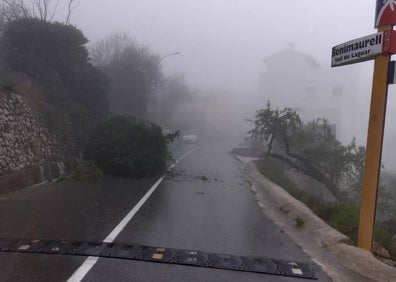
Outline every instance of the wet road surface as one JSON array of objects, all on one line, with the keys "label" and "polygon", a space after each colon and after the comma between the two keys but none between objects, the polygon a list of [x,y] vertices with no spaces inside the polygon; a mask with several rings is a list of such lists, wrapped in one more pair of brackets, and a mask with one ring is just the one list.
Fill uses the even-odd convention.
[{"label": "wet road surface", "polygon": [[[265,217],[257,204],[248,184],[244,179],[241,164],[228,153],[230,147],[221,142],[199,144],[199,148],[180,162],[169,174],[152,195],[116,238],[115,242],[183,249],[189,249],[246,256],[258,256],[279,259],[289,259],[311,264],[321,281],[329,281],[321,271],[289,237],[276,227],[272,221]],[[102,241],[150,188],[157,179],[135,180],[110,177],[106,177],[101,181],[68,181],[29,189],[0,199],[0,237],[65,240],[74,241]],[[125,260],[100,258],[82,281],[292,281],[301,279],[233,271]],[[84,257],[48,255],[0,253],[0,275],[2,281],[66,281],[84,261]],[[185,152],[192,148],[184,148]]]}]

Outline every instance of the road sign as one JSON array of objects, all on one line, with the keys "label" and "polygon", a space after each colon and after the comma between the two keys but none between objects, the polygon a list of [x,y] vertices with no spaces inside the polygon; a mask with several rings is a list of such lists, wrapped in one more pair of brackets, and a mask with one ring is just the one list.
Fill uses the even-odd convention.
[{"label": "road sign", "polygon": [[361,62],[368,60],[374,59],[376,55],[385,54],[392,54],[396,53],[396,32],[392,30],[388,30],[386,31],[377,33],[367,36],[350,41],[336,46],[332,48],[332,57],[331,66],[334,67]]},{"label": "road sign", "polygon": [[375,23],[375,27],[386,25],[395,25],[396,23],[396,1],[394,0],[377,0],[376,8]]}]

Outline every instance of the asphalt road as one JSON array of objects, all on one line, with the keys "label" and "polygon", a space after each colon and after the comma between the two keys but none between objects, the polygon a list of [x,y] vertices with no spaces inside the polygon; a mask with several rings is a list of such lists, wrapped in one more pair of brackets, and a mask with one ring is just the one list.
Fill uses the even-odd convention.
[{"label": "asphalt road", "polygon": [[[241,164],[228,153],[232,144],[218,141],[199,145],[198,149],[181,161],[170,173],[116,238],[116,242],[183,249],[188,249],[247,256],[258,256],[279,259],[289,259],[310,264],[315,270],[320,281],[330,281],[327,277],[298,246],[269,219],[261,211],[244,177]],[[106,177],[100,181],[69,181],[32,188],[6,196],[0,197],[0,237],[78,241],[102,241],[137,203],[156,181],[156,179],[135,180],[123,178]],[[115,259],[100,258],[82,281],[291,281],[303,279],[234,271]],[[0,281],[67,281],[84,261],[84,257],[54,255],[10,253],[0,253]],[[189,146],[179,151],[176,157],[192,148]]]}]

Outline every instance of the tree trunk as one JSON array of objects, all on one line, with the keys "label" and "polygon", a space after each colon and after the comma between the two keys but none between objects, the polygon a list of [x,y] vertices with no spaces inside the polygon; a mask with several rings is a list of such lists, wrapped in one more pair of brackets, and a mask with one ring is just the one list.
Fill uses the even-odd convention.
[{"label": "tree trunk", "polygon": [[277,159],[287,164],[291,167],[304,174],[314,179],[324,185],[333,195],[338,201],[343,201],[344,197],[339,189],[335,183],[331,179],[327,177],[306,160],[301,157],[297,159],[303,164],[300,165],[288,158],[278,154],[270,152],[267,152],[267,156],[272,158]]}]

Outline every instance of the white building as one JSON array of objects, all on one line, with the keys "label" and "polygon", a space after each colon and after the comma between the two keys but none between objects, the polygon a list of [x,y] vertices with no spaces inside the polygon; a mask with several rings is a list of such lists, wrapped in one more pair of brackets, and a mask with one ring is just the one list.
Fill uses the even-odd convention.
[{"label": "white building", "polygon": [[357,66],[324,69],[310,56],[297,51],[291,46],[288,48],[263,60],[265,70],[260,74],[259,89],[259,99],[264,103],[269,100],[273,108],[279,108],[290,107],[296,110],[300,116],[305,121],[309,121],[314,119],[323,117],[329,120],[330,123],[336,125],[336,135],[339,140],[344,143],[349,143],[354,136],[359,135],[362,127],[367,128],[367,121],[361,119],[361,112],[364,110],[358,97],[359,92],[358,81],[359,74]]}]

